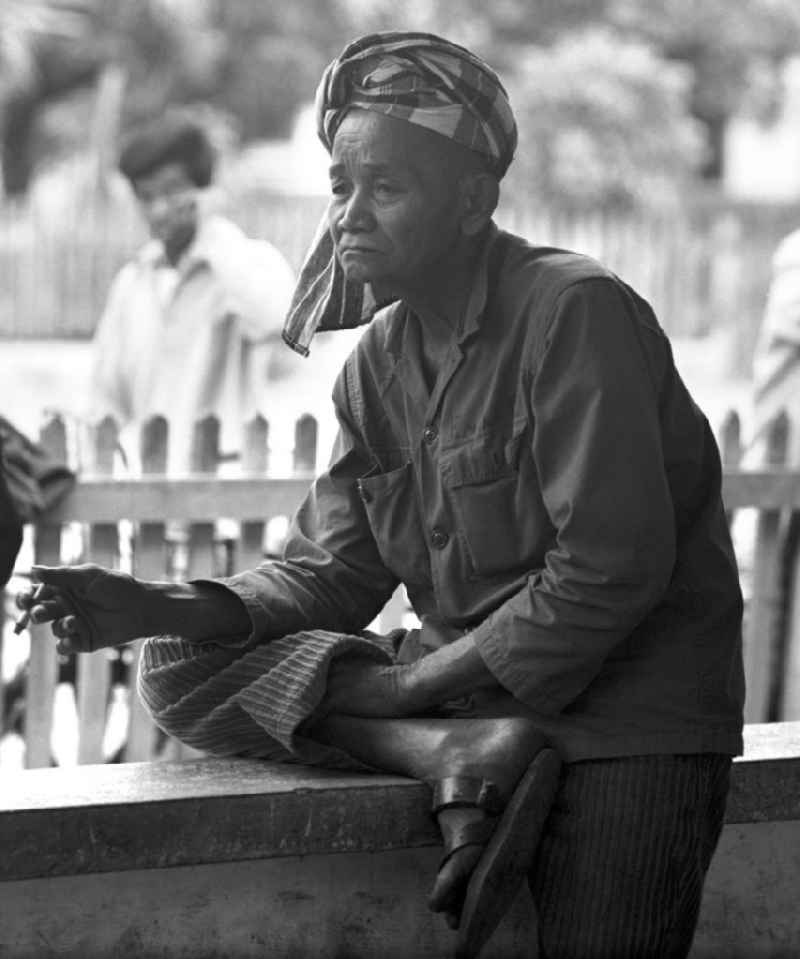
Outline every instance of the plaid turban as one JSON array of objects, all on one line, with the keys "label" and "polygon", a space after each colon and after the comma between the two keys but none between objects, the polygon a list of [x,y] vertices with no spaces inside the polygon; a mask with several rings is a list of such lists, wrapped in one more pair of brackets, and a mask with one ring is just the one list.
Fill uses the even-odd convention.
[{"label": "plaid turban", "polygon": [[[491,68],[467,49],[431,34],[416,32],[389,32],[369,35],[352,42],[325,70],[316,95],[318,135],[330,153],[339,124],[349,109],[357,108],[380,113],[422,126],[484,156],[498,179],[504,175],[512,159],[517,141],[517,128],[504,86]],[[336,255],[325,217],[318,229],[304,263],[284,327],[283,339],[296,351],[306,356],[315,331],[352,328],[369,322],[378,307],[369,286],[346,280]]]}]

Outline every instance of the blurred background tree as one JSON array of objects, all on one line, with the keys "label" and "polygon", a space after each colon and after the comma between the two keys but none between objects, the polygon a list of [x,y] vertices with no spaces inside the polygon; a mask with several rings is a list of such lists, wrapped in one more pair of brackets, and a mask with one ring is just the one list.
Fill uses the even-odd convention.
[{"label": "blurred background tree", "polygon": [[6,194],[24,194],[35,166],[86,148],[86,130],[93,131],[93,150],[110,157],[117,130],[176,103],[204,103],[244,142],[288,136],[298,109],[310,100],[322,68],[354,35],[373,30],[411,27],[445,34],[482,52],[507,80],[520,121],[521,151],[515,181],[545,197],[579,207],[588,204],[609,207],[671,202],[693,175],[714,181],[722,175],[724,129],[730,117],[748,105],[765,115],[778,108],[781,92],[778,72],[785,58],[800,48],[800,3],[787,0],[583,0],[407,0],[400,10],[395,0],[294,0],[290,3],[265,3],[259,0],[0,0],[0,97],[3,176]]}]

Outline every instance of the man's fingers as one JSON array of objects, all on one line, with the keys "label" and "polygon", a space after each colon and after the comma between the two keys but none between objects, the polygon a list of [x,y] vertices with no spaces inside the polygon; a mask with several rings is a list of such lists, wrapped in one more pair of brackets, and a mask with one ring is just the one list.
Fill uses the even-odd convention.
[{"label": "man's fingers", "polygon": [[60,654],[73,654],[86,652],[91,650],[91,641],[89,632],[77,617],[70,615],[55,621],[51,628],[58,640],[56,648]]},{"label": "man's fingers", "polygon": [[59,619],[71,613],[71,609],[61,598],[43,601],[40,599],[30,608],[31,620],[35,623],[44,623]]},{"label": "man's fingers", "polygon": [[33,605],[37,604],[42,600],[50,599],[57,595],[57,591],[51,587],[46,585],[40,587],[34,586],[24,591],[17,592],[15,599],[16,606],[21,610],[27,610],[31,609]]},{"label": "man's fingers", "polygon": [[72,615],[68,615],[61,618],[55,619],[52,625],[52,631],[58,638],[67,639],[76,636],[79,632],[76,617]]}]

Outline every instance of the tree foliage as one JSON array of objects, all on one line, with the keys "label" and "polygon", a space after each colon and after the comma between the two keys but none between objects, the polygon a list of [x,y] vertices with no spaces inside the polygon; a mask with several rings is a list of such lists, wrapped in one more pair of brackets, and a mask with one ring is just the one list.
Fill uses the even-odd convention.
[{"label": "tree foliage", "polygon": [[800,4],[795,0],[538,0],[323,0],[270,3],[257,0],[2,0],[0,7],[0,108],[3,125],[3,164],[6,191],[26,189],[35,156],[78,148],[90,107],[91,86],[106,63],[121,64],[128,79],[120,124],[126,126],[162,110],[168,102],[201,102],[230,120],[243,141],[287,135],[298,108],[311,98],[323,66],[355,35],[381,29],[419,29],[444,34],[479,51],[499,70],[511,90],[522,134],[517,176],[532,189],[579,204],[598,197],[605,203],[626,203],[669,196],[693,169],[714,177],[720,174],[722,133],[727,119],[746,104],[766,115],[778,105],[777,71],[785,58],[800,48]]},{"label": "tree foliage", "polygon": [[699,126],[684,110],[690,78],[688,69],[663,63],[650,47],[634,42],[623,42],[606,31],[595,30],[563,38],[548,47],[529,47],[510,88],[520,128],[520,146],[510,177],[512,183],[541,197],[578,206],[602,204],[619,208],[640,204],[665,206],[675,202],[679,187],[697,167],[703,156],[704,140]]}]

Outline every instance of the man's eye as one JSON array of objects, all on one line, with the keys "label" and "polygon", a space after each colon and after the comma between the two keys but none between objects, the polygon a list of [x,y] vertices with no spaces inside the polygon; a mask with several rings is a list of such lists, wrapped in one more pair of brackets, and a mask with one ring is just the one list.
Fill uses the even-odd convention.
[{"label": "man's eye", "polygon": [[376,193],[380,195],[392,195],[399,192],[399,186],[391,181],[377,181],[374,188]]},{"label": "man's eye", "polygon": [[340,181],[331,182],[331,193],[336,196],[348,195],[350,188],[347,183]]}]

